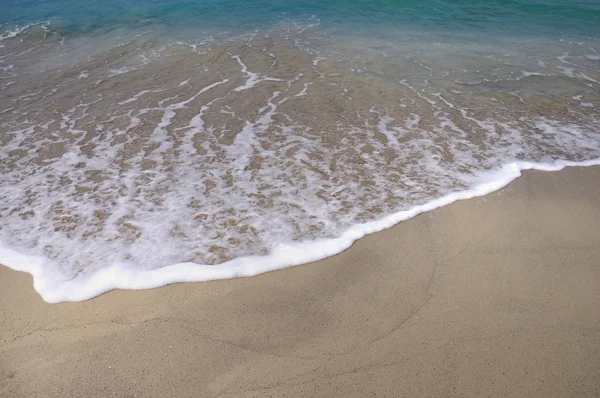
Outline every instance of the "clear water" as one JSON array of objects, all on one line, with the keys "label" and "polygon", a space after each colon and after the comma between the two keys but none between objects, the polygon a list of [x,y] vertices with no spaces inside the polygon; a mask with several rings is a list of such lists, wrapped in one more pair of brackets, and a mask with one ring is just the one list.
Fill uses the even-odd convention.
[{"label": "clear water", "polygon": [[36,289],[49,301],[85,299],[114,287],[143,288],[179,281],[202,280],[254,274],[336,254],[358,237],[449,201],[487,192],[518,175],[518,168],[594,163],[600,156],[600,3],[593,1],[118,1],[91,2],[36,1],[0,2],[0,263],[35,275]]},{"label": "clear water", "polygon": [[5,0],[1,3],[0,25],[24,24],[55,19],[64,21],[64,32],[86,34],[101,29],[109,30],[124,26],[131,27],[162,25],[175,29],[187,28],[240,30],[263,29],[277,21],[302,19],[313,15],[329,28],[345,29],[353,32],[384,29],[398,29],[433,30],[447,32],[467,32],[517,34],[532,36],[583,35],[595,35],[599,33],[600,6],[596,0],[532,0],[482,0],[478,1],[462,0],[358,0],[354,1],[340,0],[270,0],[198,0],[194,1],[168,0],[159,1],[135,0],[79,1],[75,7],[72,1],[57,0],[9,1]]}]

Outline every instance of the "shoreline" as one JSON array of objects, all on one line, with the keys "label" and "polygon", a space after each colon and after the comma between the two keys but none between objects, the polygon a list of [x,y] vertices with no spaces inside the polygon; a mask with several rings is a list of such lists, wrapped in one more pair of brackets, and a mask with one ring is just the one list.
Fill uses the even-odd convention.
[{"label": "shoreline", "polygon": [[27,272],[33,276],[35,289],[47,303],[76,302],[88,300],[114,290],[143,290],[157,288],[177,283],[204,282],[253,276],[324,260],[348,250],[358,240],[368,235],[388,229],[420,215],[452,204],[458,201],[471,199],[488,195],[504,188],[522,176],[523,171],[533,170],[542,171],[560,171],[567,167],[591,167],[600,165],[600,159],[592,159],[587,161],[577,162],[559,160],[551,163],[513,162],[479,177],[480,183],[466,190],[451,193],[406,210],[397,212],[376,220],[352,226],[338,237],[304,242],[296,242],[278,245],[269,255],[259,256],[240,257],[216,266],[193,263],[179,263],[156,269],[135,269],[126,264],[117,264],[102,269],[82,280],[76,278],[58,281],[43,275],[49,271],[44,258],[19,253],[0,244],[0,265],[18,271]]},{"label": "shoreline", "polygon": [[252,277],[200,283],[176,284],[146,291],[113,291],[85,302],[48,305],[31,287],[31,276],[0,267],[0,308],[4,321],[0,328],[0,395],[13,397],[60,396],[210,396],[233,397],[276,396],[567,396],[597,396],[600,392],[600,263],[600,166],[572,167],[556,172],[528,171],[504,188],[485,196],[456,202],[419,215],[383,231],[367,235],[342,253],[319,261]]}]

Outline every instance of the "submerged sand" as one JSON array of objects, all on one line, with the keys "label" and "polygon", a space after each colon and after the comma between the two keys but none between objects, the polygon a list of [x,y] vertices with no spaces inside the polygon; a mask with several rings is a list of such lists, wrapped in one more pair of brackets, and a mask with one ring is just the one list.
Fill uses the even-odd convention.
[{"label": "submerged sand", "polygon": [[569,168],[557,173],[529,172],[508,187],[485,197],[459,202],[412,219],[393,228],[362,239],[343,254],[319,262],[249,278],[197,284],[184,284],[146,291],[115,291],[83,303],[45,304],[32,288],[30,276],[0,267],[0,397],[59,397],[82,396],[152,397],[181,396],[199,397],[430,396],[579,396],[600,396],[600,168]]},{"label": "submerged sand", "polygon": [[[102,37],[48,37],[45,41],[6,40],[1,43],[16,65],[0,102],[0,220],[0,244],[45,259],[46,298],[62,302],[58,284],[72,278],[83,279],[117,264],[135,264],[146,271],[179,263],[222,264],[236,258],[272,253],[279,244],[337,237],[357,225],[421,205],[449,193],[466,190],[500,176],[489,176],[516,161],[547,163],[556,158],[576,162],[600,158],[600,72],[596,61],[587,57],[597,45],[543,40],[457,41],[451,38],[360,39],[297,28],[299,35],[282,32],[249,40],[219,41],[197,46],[155,33],[139,36],[120,33],[104,42]],[[273,255],[271,269],[291,264]],[[197,280],[215,278],[212,272],[197,272]],[[327,252],[342,250],[335,242],[328,242]],[[249,260],[248,270],[258,269],[254,260]],[[219,269],[235,272],[233,263]],[[93,290],[111,287],[97,282]],[[169,277],[185,278],[172,270]],[[141,278],[148,287],[151,276]]]}]

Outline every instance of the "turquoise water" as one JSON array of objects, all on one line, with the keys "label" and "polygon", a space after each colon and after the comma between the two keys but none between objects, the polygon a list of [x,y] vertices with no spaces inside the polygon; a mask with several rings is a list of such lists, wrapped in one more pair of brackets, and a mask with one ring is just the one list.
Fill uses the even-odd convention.
[{"label": "turquoise water", "polygon": [[425,29],[446,30],[450,32],[469,32],[553,36],[559,33],[565,35],[598,35],[600,31],[600,2],[593,0],[430,0],[358,0],[354,1],[326,0],[320,1],[266,0],[206,0],[188,1],[174,0],[154,1],[146,0],[96,1],[42,0],[14,1],[2,0],[0,4],[0,25],[20,25],[56,19],[64,22],[64,29],[69,32],[85,33],[99,29],[110,29],[122,26],[147,26],[159,24],[175,28],[190,27],[210,29],[216,28],[238,30],[256,29],[286,19],[300,19],[315,16],[325,25],[345,30],[411,29]]},{"label": "turquoise water", "polygon": [[171,283],[248,276],[324,258],[339,253],[361,237],[450,202],[493,192],[519,176],[522,169],[556,170],[567,165],[587,166],[600,163],[600,2],[551,0],[313,1],[145,1],[0,1],[0,263],[33,274],[37,291],[48,301],[83,300],[114,288],[145,289]]}]

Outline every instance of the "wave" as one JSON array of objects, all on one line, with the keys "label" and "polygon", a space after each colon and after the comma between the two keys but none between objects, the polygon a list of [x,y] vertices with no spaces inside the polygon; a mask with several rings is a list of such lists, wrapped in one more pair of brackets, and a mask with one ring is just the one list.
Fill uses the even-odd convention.
[{"label": "wave", "polygon": [[421,38],[398,36],[396,40],[330,34],[314,21],[290,22],[276,28],[221,40],[187,33],[188,41],[163,37],[161,33],[131,30],[90,37],[56,37],[22,41],[19,32],[2,42],[4,55],[0,58],[0,130],[0,204],[0,263],[34,274],[36,290],[49,302],[82,300],[115,288],[142,289],[182,281],[201,281],[251,275],[321,259],[345,250],[358,238],[453,201],[490,193],[517,178],[523,168],[554,169],[570,165],[587,165],[600,156],[597,45],[593,40],[575,43],[550,40],[491,40],[477,36],[468,42],[433,34]]},{"label": "wave", "polygon": [[340,253],[348,248],[357,240],[369,234],[381,231],[426,212],[463,200],[484,196],[503,188],[519,177],[523,170],[558,171],[568,167],[587,167],[600,165],[600,158],[579,162],[559,160],[552,163],[513,162],[498,170],[481,177],[481,183],[470,189],[452,193],[407,210],[395,213],[375,221],[353,225],[338,238],[301,242],[294,242],[278,245],[269,255],[241,257],[216,266],[191,263],[179,263],[152,270],[140,269],[126,263],[112,265],[85,277],[62,280],[47,272],[53,268],[47,266],[45,258],[19,253],[0,242],[0,263],[17,271],[27,272],[33,276],[35,289],[46,302],[53,303],[87,300],[112,290],[119,289],[138,290],[155,288],[175,283],[190,282],[201,282],[242,277],[248,277],[324,259]]}]

